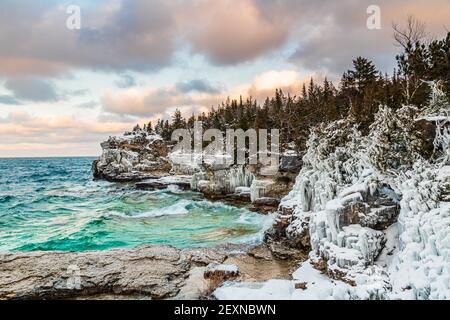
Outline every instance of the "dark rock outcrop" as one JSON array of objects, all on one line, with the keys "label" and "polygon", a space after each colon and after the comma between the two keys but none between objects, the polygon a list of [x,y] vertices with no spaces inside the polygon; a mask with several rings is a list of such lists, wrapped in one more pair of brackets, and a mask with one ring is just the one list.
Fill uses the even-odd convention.
[{"label": "dark rock outcrop", "polygon": [[299,173],[302,167],[303,163],[301,157],[297,155],[282,155],[280,159],[280,171],[283,172],[295,173]]},{"label": "dark rock outcrop", "polygon": [[140,190],[157,190],[164,189],[171,185],[177,186],[180,190],[189,190],[191,186],[190,184],[191,180],[191,176],[168,176],[165,177],[149,179],[136,183],[135,187]]},{"label": "dark rock outcrop", "polygon": [[292,209],[282,207],[277,216],[271,228],[267,230],[264,237],[264,241],[275,257],[285,260],[297,259],[306,257],[310,249],[311,251],[309,230],[307,226],[308,221],[305,221],[301,232],[298,232],[294,235],[288,234],[287,229],[291,224],[293,217]]},{"label": "dark rock outcrop", "polygon": [[275,198],[263,197],[259,198],[252,202],[252,206],[251,210],[264,213],[268,213],[276,211],[279,205],[280,201],[280,199]]}]

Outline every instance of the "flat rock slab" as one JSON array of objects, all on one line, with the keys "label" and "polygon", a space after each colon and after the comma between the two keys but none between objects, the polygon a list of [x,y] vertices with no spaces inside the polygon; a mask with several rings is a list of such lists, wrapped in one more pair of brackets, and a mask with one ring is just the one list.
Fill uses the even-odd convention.
[{"label": "flat rock slab", "polygon": [[140,190],[157,190],[164,189],[171,185],[174,185],[183,190],[188,190],[192,187],[190,182],[192,177],[190,176],[184,176],[178,175],[180,176],[167,176],[159,178],[147,179],[141,182],[136,183],[136,188]]},{"label": "flat rock slab", "polygon": [[140,296],[161,299],[175,297],[184,285],[192,267],[199,264],[207,264],[213,262],[221,263],[227,257],[210,249],[202,249],[187,251],[183,251],[167,246],[149,245],[131,249],[116,249],[100,251],[72,252],[49,251],[23,252],[0,254],[0,299],[68,299],[93,296]]}]

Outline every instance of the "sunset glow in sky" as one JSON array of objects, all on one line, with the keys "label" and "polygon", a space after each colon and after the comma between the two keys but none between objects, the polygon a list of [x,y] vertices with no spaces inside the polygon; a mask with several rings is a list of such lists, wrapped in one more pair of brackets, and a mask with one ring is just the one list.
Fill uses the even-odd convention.
[{"label": "sunset glow in sky", "polygon": [[[360,55],[373,60],[381,71],[390,73],[395,66],[395,54],[401,50],[394,45],[391,23],[403,24],[410,13],[426,23],[431,37],[440,38],[450,27],[450,0],[331,0],[317,1],[307,0],[105,0],[101,1],[75,0],[1,0],[0,6],[0,157],[98,155],[101,151],[99,143],[110,136],[131,129],[135,124],[168,117],[178,107],[186,115],[205,110],[229,97],[252,96],[261,102],[278,87],[293,94],[299,94],[302,83],[313,77],[319,81],[326,77],[336,82],[351,65],[352,59]],[[81,7],[81,30],[71,30],[66,27],[67,9],[71,4]],[[381,30],[369,30],[366,25],[368,5],[381,7]]]}]

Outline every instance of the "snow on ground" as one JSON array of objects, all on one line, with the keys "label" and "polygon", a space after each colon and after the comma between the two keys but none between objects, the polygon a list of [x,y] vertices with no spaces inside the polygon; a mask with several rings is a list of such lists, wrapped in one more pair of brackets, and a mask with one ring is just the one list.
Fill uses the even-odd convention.
[{"label": "snow on ground", "polygon": [[299,289],[295,290],[291,297],[293,300],[335,300],[349,299],[351,296],[352,287],[348,284],[342,281],[333,280],[313,267],[309,261],[302,264],[292,275],[295,283],[301,283],[305,285],[305,289]]},{"label": "snow on ground", "polygon": [[140,129],[133,131],[124,133],[124,134],[119,136],[115,136],[114,138],[119,141],[130,141],[136,139],[137,137],[141,137],[145,138],[149,141],[163,140],[161,136],[159,134],[153,133],[149,133],[149,132],[142,129]]},{"label": "snow on ground", "polygon": [[[279,280],[275,279],[264,282],[227,282],[221,287],[215,290],[214,295],[218,300],[318,300],[341,299],[349,299],[351,295],[352,287],[341,281],[335,281],[324,275],[312,267],[308,260],[302,264],[292,275],[295,280]],[[304,288],[295,289],[297,283]]]},{"label": "snow on ground", "polygon": [[214,291],[214,296],[220,300],[290,300],[295,289],[293,281],[273,279],[265,282],[227,282],[223,285]]}]

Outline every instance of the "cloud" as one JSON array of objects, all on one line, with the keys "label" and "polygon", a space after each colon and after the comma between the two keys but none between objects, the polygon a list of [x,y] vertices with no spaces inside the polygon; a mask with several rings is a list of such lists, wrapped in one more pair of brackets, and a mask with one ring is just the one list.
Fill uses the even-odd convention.
[{"label": "cloud", "polygon": [[171,1],[157,0],[111,0],[88,3],[82,0],[73,0],[69,4],[81,6],[81,30],[71,30],[66,27],[66,6],[57,1],[33,1],[17,0],[0,2],[0,38],[5,45],[0,46],[0,75],[8,76],[21,74],[44,75],[61,73],[76,69],[87,69],[121,71],[132,70],[140,72],[159,69],[171,64],[174,53],[182,47],[189,46],[196,52],[208,56],[212,62],[219,64],[234,64],[253,59],[268,51],[281,46],[288,39],[288,26],[279,19],[263,13],[255,0],[232,1],[226,0],[211,1],[201,0],[194,1],[188,0]]},{"label": "cloud", "polygon": [[15,111],[10,113],[5,117],[0,117],[0,135],[2,138],[0,142],[0,156],[36,156],[36,151],[48,156],[57,155],[94,155],[100,153],[99,141],[102,141],[110,135],[116,135],[130,129],[130,123],[116,122],[105,122],[101,123],[95,120],[81,119],[76,115],[47,115],[39,116],[23,111]]},{"label": "cloud", "polygon": [[[109,122],[116,123],[131,123],[135,124],[140,122],[140,121],[139,117],[127,115],[113,113],[107,112],[103,112],[97,117],[97,121],[101,123],[111,123]],[[147,122],[148,118],[147,120],[146,118],[144,122]]]},{"label": "cloud", "polygon": [[217,106],[227,98],[238,99],[241,95],[245,98],[250,96],[262,103],[269,96],[273,96],[275,89],[281,89],[286,93],[294,95],[299,94],[302,84],[308,82],[311,76],[317,79],[322,78],[315,74],[302,77],[296,70],[273,70],[261,74],[257,76],[249,83],[245,83],[227,90],[223,92],[215,90],[197,90],[206,84],[201,81],[193,81],[173,86],[156,88],[140,89],[132,89],[117,91],[109,91],[105,92],[101,99],[101,103],[105,112],[113,114],[143,117],[168,117],[176,108],[185,109],[187,113],[207,111],[213,106]]},{"label": "cloud", "polygon": [[[426,0],[340,0],[311,1],[307,0],[243,0],[239,1],[221,0],[181,0],[175,1],[153,0],[108,0],[88,3],[83,0],[72,0],[70,4],[80,5],[82,16],[80,31],[66,29],[66,6],[55,0],[47,1],[5,0],[0,2],[0,76],[57,74],[82,69],[105,70],[123,72],[130,70],[141,72],[160,69],[172,64],[174,54],[186,47],[190,48],[192,53],[208,57],[211,63],[219,65],[233,65],[254,60],[285,49],[293,50],[291,61],[310,70],[326,70],[335,73],[342,73],[356,54],[371,57],[384,66],[392,63],[393,48],[391,21],[402,22],[410,13],[428,22],[430,32],[442,34],[449,23],[450,7],[447,0],[434,0],[432,5]],[[373,4],[380,5],[382,17],[382,30],[371,30],[366,29],[367,7]],[[123,87],[132,85],[124,79]]]},{"label": "cloud", "polygon": [[91,92],[89,89],[77,89],[75,90],[74,90],[66,92],[66,94],[73,96],[82,96],[87,94]]},{"label": "cloud", "polygon": [[179,82],[175,85],[177,90],[183,93],[196,92],[215,94],[220,93],[219,89],[214,87],[210,84],[203,80],[199,79],[195,79],[190,81],[184,82]]},{"label": "cloud", "polygon": [[17,100],[14,96],[8,95],[1,95],[0,98],[0,104],[11,105],[20,105],[21,103],[21,102]]},{"label": "cloud", "polygon": [[116,86],[119,88],[129,88],[135,86],[136,86],[136,81],[134,77],[128,74],[121,74],[119,79],[115,81]]},{"label": "cloud", "polygon": [[131,89],[119,91],[108,91],[102,96],[101,100],[103,107],[106,112],[123,115],[142,116],[153,117],[157,115],[162,115],[169,114],[176,108],[196,105],[203,106],[211,95],[194,95],[184,94],[180,92],[174,87],[163,87],[161,88],[139,89]]},{"label": "cloud", "polygon": [[14,77],[7,80],[4,85],[6,89],[11,90],[15,98],[19,100],[24,100],[36,102],[53,102],[58,100],[58,95],[52,83],[48,81],[39,78],[33,77]]},{"label": "cloud", "polygon": [[242,85],[235,88],[231,91],[231,96],[236,97],[241,93],[245,97],[251,97],[262,103],[268,97],[273,97],[276,89],[281,89],[286,94],[294,95],[298,96],[301,90],[303,84],[307,84],[312,77],[317,82],[323,81],[323,75],[315,73],[304,75],[295,70],[271,70],[256,76],[251,83]]},{"label": "cloud", "polygon": [[226,65],[235,64],[254,59],[270,50],[281,47],[288,38],[288,27],[283,18],[277,19],[273,16],[264,14],[257,5],[257,1],[247,0],[238,1],[218,0],[213,2],[209,1],[198,1],[196,5],[189,8],[181,19],[188,29],[187,38],[195,51],[207,55],[213,63]]},{"label": "cloud", "polygon": [[11,68],[5,63],[0,63],[0,74],[8,75],[15,74],[49,74],[75,68],[103,70],[120,70],[131,69],[140,71],[158,68],[169,64],[174,48],[174,41],[177,27],[173,11],[173,4],[162,0],[145,1],[141,0],[113,0],[91,3],[79,0],[71,1],[70,5],[81,5],[81,30],[71,30],[66,27],[66,20],[69,16],[66,12],[66,7],[56,1],[33,1],[17,0],[17,1],[0,1],[0,38],[5,45],[0,46],[0,61],[6,59],[14,62],[19,68]]},{"label": "cloud", "polygon": [[75,107],[85,109],[92,109],[99,105],[100,104],[96,101],[92,100],[90,101],[89,101],[75,105]]},{"label": "cloud", "polygon": [[[327,0],[308,4],[302,0],[298,0],[295,5],[292,1],[282,2],[287,7],[279,8],[281,12],[300,12],[300,6],[305,9],[299,18],[299,22],[294,28],[293,34],[297,35],[297,48],[290,58],[291,61],[306,69],[325,72],[333,75],[339,76],[350,67],[354,58],[358,56],[362,56],[372,59],[382,71],[391,72],[395,64],[395,54],[400,50],[394,44],[392,22],[401,23],[406,21],[407,15],[411,14],[427,23],[428,32],[437,36],[442,36],[446,31],[444,27],[448,22],[450,14],[450,6],[448,0],[435,0],[431,6],[430,1],[422,0],[399,0],[395,1],[381,0],[376,1],[368,0],[349,0],[335,1]],[[369,30],[366,23],[369,16],[366,11],[369,5],[378,5],[381,10],[381,30]]]},{"label": "cloud", "polygon": [[[58,74],[67,72],[67,66],[61,62],[52,62],[40,60],[37,58],[13,57],[5,56],[5,53],[2,53],[2,49],[0,45],[0,75],[6,76],[29,75],[41,75]],[[13,52],[10,54],[18,54]],[[1,20],[0,25],[1,27]]]}]

